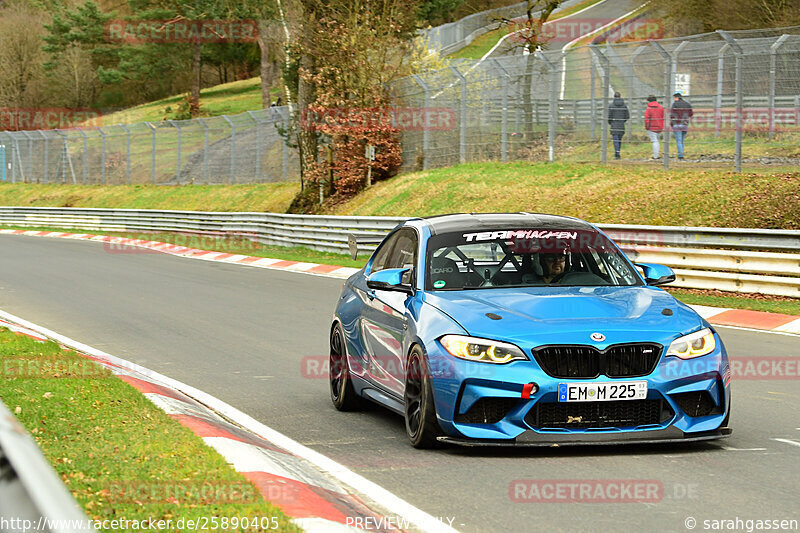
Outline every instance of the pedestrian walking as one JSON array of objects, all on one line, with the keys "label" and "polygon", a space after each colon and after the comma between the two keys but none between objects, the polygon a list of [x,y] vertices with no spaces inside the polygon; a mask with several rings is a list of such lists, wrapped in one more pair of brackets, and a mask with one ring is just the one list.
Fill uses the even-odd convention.
[{"label": "pedestrian walking", "polygon": [[625,135],[625,123],[629,118],[629,112],[627,107],[619,92],[615,92],[613,101],[608,110],[608,122],[613,141],[615,154],[615,159],[619,160],[621,158],[620,153],[622,137]]},{"label": "pedestrian walking", "polygon": [[653,154],[653,159],[659,159],[659,155],[660,147],[659,138],[664,126],[664,109],[657,101],[654,95],[647,96],[647,108],[644,115],[645,130],[652,144]]},{"label": "pedestrian walking", "polygon": [[670,111],[670,123],[676,142],[679,160],[684,160],[684,148],[685,138],[688,132],[689,122],[693,114],[692,106],[682,98],[680,91],[673,94],[674,101]]}]

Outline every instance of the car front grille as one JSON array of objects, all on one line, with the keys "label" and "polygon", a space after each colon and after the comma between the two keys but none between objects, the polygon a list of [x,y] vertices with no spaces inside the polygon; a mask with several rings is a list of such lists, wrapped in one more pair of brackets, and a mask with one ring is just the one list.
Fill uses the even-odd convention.
[{"label": "car front grille", "polygon": [[592,346],[584,345],[557,345],[540,347],[533,350],[533,354],[542,369],[552,377],[563,378],[595,378],[602,375],[614,378],[622,378],[642,376],[649,374],[654,370],[661,356],[662,346],[654,343],[637,343],[635,344],[622,344],[611,346],[602,351]]},{"label": "car front grille", "polygon": [[722,413],[721,407],[717,407],[708,391],[693,391],[669,395],[677,403],[679,408],[689,417],[699,417]]},{"label": "car front grille", "polygon": [[644,400],[629,400],[598,402],[539,402],[531,409],[525,417],[525,422],[534,429],[579,429],[602,428],[629,428],[642,426],[661,425],[670,419],[674,414],[668,403],[662,399],[646,399]]},{"label": "car front grille", "polygon": [[485,397],[479,399],[466,413],[455,415],[454,420],[457,423],[495,424],[501,420],[515,407],[519,400],[515,398],[499,398]]}]

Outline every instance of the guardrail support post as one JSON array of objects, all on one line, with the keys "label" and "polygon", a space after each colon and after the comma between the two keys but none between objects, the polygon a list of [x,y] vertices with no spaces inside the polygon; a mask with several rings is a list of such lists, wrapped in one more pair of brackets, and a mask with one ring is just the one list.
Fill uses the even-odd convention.
[{"label": "guardrail support post", "polygon": [[[428,128],[423,128],[423,170],[427,170],[429,167],[429,160],[428,155],[429,151],[430,135]],[[430,105],[430,87],[423,81],[419,75],[415,74],[411,76],[424,91],[424,109],[427,110]]]},{"label": "guardrail support post", "polygon": [[769,109],[769,132],[768,136],[771,141],[774,137],[775,121],[774,119],[775,109],[775,99],[777,75],[777,52],[790,36],[787,34],[783,34],[778,38],[776,42],[771,45],[770,50],[770,71],[769,94],[769,101],[768,105]]},{"label": "guardrail support post", "polygon": [[130,166],[131,166],[130,162],[131,158],[130,145],[130,131],[126,125],[120,123],[120,125],[126,134],[126,184],[130,184]]},{"label": "guardrail support post", "polygon": [[594,44],[590,44],[590,49],[601,64],[603,72],[603,105],[601,139],[601,164],[607,164],[608,134],[609,130],[608,125],[608,102],[610,86],[610,61]]},{"label": "guardrail support post", "polygon": [[101,137],[101,184],[106,185],[106,135],[103,131],[101,127],[95,127],[99,133]]},{"label": "guardrail support post", "polygon": [[651,40],[647,42],[661,55],[664,60],[664,70],[665,74],[664,85],[664,91],[665,95],[664,102],[664,126],[662,132],[662,156],[664,169],[669,169],[669,152],[670,140],[669,133],[671,129],[669,119],[669,111],[671,107],[670,100],[672,97],[672,79],[671,58],[668,52],[656,41]]},{"label": "guardrail support post", "polygon": [[230,170],[230,177],[231,183],[236,183],[235,170],[235,159],[236,147],[235,143],[236,129],[235,125],[230,119],[227,115],[222,115],[223,119],[230,125],[231,129],[231,147]]},{"label": "guardrail support post", "polygon": [[[459,127],[460,127],[459,140],[459,162],[462,164],[466,162],[466,137],[467,115],[467,80],[455,66],[451,66],[451,69],[459,79],[461,87],[460,96]],[[427,107],[425,112],[428,112]]]},{"label": "guardrail support post", "polygon": [[743,66],[743,50],[733,37],[723,30],[717,30],[717,32],[731,47],[735,55],[736,60],[735,73],[736,95],[735,146],[735,172],[741,172],[742,168],[742,139],[744,123],[743,118],[743,81],[742,74]]},{"label": "guardrail support post", "polygon": [[152,137],[151,142],[151,180],[152,184],[156,184],[156,128],[149,121],[144,123],[150,128]]},{"label": "guardrail support post", "polygon": [[549,99],[548,142],[548,163],[554,163],[554,150],[555,132],[558,119],[557,99],[558,95],[558,70],[555,64],[550,61],[541,51],[537,51],[536,55],[547,67],[549,72],[550,90]]},{"label": "guardrail support post", "polygon": [[715,138],[719,138],[721,127],[722,92],[723,91],[724,61],[724,55],[730,47],[730,44],[725,43],[718,52],[717,77],[717,81],[715,103]]}]

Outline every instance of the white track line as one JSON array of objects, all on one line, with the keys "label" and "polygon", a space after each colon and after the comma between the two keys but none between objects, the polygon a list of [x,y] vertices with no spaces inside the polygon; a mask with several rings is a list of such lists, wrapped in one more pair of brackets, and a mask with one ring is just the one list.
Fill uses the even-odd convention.
[{"label": "white track line", "polygon": [[352,488],[367,500],[371,500],[397,516],[404,518],[423,531],[449,533],[455,533],[456,530],[398,497],[382,487],[353,472],[341,464],[301,444],[287,436],[261,423],[230,405],[200,390],[141,366],[89,346],[4,311],[0,309],[0,317],[24,326],[69,347],[92,356],[104,359],[112,363],[138,372],[152,379],[157,380],[192,397],[241,426],[263,437],[297,456],[306,460],[344,484]]},{"label": "white track line", "polygon": [[600,32],[605,29],[625,19],[633,14],[640,9],[647,5],[650,2],[648,1],[626,14],[595,30],[586,35],[581,36],[569,42],[561,48],[562,55],[561,82],[560,95],[559,99],[563,101],[565,94],[566,59],[566,51],[576,43],[582,39]]},{"label": "white track line", "polygon": [[[500,38],[496,44],[483,56],[466,71],[463,75],[465,76],[491,56],[495,51],[506,39],[515,34],[520,32],[522,30],[518,30],[507,34]],[[601,0],[601,1],[571,14],[545,23],[544,25],[563,20],[579,14],[585,11],[596,7],[604,3],[609,0]],[[430,99],[435,99],[442,94],[445,90],[454,86],[456,82],[454,82],[437,93]]]},{"label": "white track line", "polygon": [[795,441],[787,439],[778,438],[774,438],[770,440],[772,440],[788,444],[795,446],[800,447],[800,442]]}]

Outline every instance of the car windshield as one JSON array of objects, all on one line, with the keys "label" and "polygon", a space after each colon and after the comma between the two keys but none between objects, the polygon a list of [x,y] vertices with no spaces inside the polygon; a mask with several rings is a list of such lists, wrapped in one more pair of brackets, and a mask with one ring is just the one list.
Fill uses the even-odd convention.
[{"label": "car windshield", "polygon": [[515,227],[488,231],[465,231],[436,235],[429,238],[426,259],[426,290],[453,290],[540,286],[632,286],[643,285],[630,263],[604,235],[594,230],[570,230]]}]

